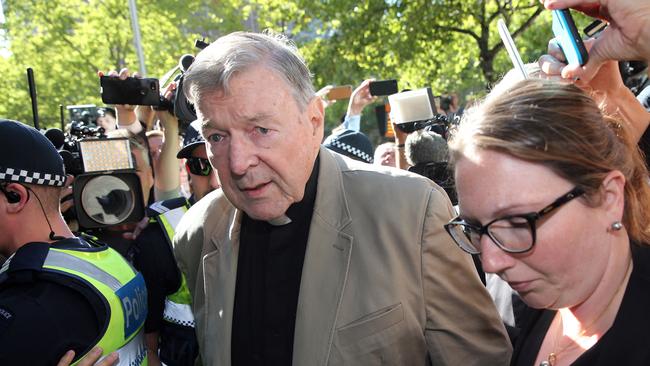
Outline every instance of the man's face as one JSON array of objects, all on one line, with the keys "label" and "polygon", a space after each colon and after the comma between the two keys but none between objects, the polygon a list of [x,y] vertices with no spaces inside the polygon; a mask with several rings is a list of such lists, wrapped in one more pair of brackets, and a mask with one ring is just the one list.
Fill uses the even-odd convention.
[{"label": "man's face", "polygon": [[116,120],[110,115],[106,114],[106,115],[98,117],[96,121],[97,126],[102,127],[104,128],[106,132],[112,131],[116,129],[117,128],[116,124]]},{"label": "man's face", "polygon": [[[220,187],[217,178],[216,172],[213,168],[208,176],[199,175],[189,172],[190,178],[190,185],[196,202],[212,191]],[[192,158],[199,159],[208,159],[205,145],[194,148],[191,154]]]},{"label": "man's face", "polygon": [[208,144],[208,156],[217,173],[224,193],[234,206],[246,212],[250,217],[260,220],[271,220],[282,216],[291,204],[302,200],[306,183],[311,173],[323,135],[323,108],[319,98],[313,98],[304,111],[301,111],[285,81],[273,71],[263,66],[257,66],[236,75],[230,80],[228,96],[221,91],[209,93],[198,102],[197,116],[204,126],[202,132]]}]

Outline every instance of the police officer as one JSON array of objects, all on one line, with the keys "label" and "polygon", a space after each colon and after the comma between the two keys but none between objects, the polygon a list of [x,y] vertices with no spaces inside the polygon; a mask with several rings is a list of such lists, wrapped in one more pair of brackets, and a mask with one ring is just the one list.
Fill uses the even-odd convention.
[{"label": "police officer", "polygon": [[77,364],[82,357],[98,358],[96,346],[101,347],[104,356],[117,353],[119,357],[119,365],[147,365],[142,329],[146,313],[146,290],[143,279],[119,254],[105,245],[74,236],[61,216],[59,202],[60,192],[66,181],[62,159],[52,144],[37,130],[15,121],[0,120],[0,252],[8,258],[0,270],[0,365],[55,365],[60,359],[62,364],[72,362]]},{"label": "police officer", "polygon": [[133,247],[133,259],[135,267],[142,272],[147,286],[149,308],[145,328],[150,365],[158,365],[160,361],[169,366],[193,365],[198,352],[194,326],[194,319],[191,308],[191,299],[183,277],[177,267],[173,254],[171,245],[175,228],[185,211],[194,203],[219,186],[216,176],[208,160],[204,140],[199,132],[200,128],[199,122],[195,121],[187,127],[183,141],[183,148],[177,153],[177,158],[185,160],[185,166],[189,176],[193,195],[188,199],[183,197],[157,202],[149,206],[147,213],[151,223],[138,235]]}]

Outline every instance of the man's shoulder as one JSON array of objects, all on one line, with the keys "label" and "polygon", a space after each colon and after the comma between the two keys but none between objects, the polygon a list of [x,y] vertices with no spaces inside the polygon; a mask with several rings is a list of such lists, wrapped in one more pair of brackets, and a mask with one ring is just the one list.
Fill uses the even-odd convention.
[{"label": "man's shoulder", "polygon": [[235,208],[228,200],[223,193],[221,189],[217,189],[196,202],[183,216],[177,228],[175,237],[182,237],[193,236],[198,233],[202,233],[207,230],[213,231],[228,225],[227,221],[231,218]]},{"label": "man's shoulder", "polygon": [[390,167],[367,164],[350,159],[344,158],[337,161],[343,181],[347,189],[357,187],[361,190],[370,192],[389,191],[402,197],[412,195],[416,195],[420,197],[422,192],[428,192],[433,190],[442,192],[443,190],[432,181],[424,177],[406,170]]}]

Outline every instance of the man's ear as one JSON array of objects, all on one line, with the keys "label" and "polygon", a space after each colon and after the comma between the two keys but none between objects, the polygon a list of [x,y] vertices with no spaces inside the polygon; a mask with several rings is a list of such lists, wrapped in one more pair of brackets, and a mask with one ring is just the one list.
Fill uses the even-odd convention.
[{"label": "man's ear", "polygon": [[611,216],[611,221],[618,221],[622,220],[624,211],[625,193],[625,186],[626,180],[624,174],[617,170],[614,170],[607,174],[607,175],[603,180],[601,188],[602,192],[602,208],[606,210]]},{"label": "man's ear", "polygon": [[307,112],[309,120],[312,125],[313,129],[313,136],[320,135],[319,143],[322,138],[324,131],[324,108],[321,97],[314,96],[308,105]]}]

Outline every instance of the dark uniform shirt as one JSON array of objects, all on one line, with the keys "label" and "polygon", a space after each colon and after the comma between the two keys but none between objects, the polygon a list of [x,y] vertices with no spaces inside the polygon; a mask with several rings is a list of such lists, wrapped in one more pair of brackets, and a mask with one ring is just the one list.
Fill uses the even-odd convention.
[{"label": "dark uniform shirt", "polygon": [[173,253],[162,229],[158,223],[150,223],[140,234],[135,241],[133,247],[133,263],[135,268],[143,274],[147,288],[148,312],[145,324],[145,333],[157,332],[161,330],[166,297],[174,293],[181,287],[181,277]]},{"label": "dark uniform shirt", "polygon": [[32,270],[19,268],[41,266],[50,246],[59,249],[72,249],[87,248],[91,246],[82,240],[76,238],[61,240],[52,244],[44,243],[30,243],[21,247],[12,258],[8,271],[0,277],[0,365],[6,366],[13,365],[56,365],[62,356],[69,350],[74,350],[78,357],[86,353],[92,345],[96,343],[106,320],[105,306],[101,297],[87,286],[67,276],[38,273]]},{"label": "dark uniform shirt", "polygon": [[232,366],[253,365],[258,366],[291,365],[296,314],[302,270],[316,194],[319,160],[317,159],[310,177],[307,183],[303,200],[290,206],[285,215],[291,219],[291,223],[280,226],[274,226],[264,221],[255,220],[245,215],[242,222],[235,294],[232,334]]}]

